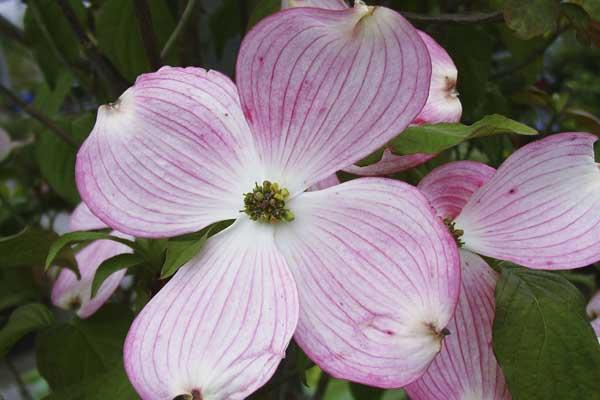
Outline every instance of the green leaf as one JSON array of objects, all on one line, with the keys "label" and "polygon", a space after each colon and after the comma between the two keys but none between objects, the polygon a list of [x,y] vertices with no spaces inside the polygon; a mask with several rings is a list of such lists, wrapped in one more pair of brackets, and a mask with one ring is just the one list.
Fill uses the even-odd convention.
[{"label": "green leaf", "polygon": [[255,25],[262,19],[280,10],[281,8],[281,0],[260,0],[254,8],[249,17],[248,26],[247,30],[249,30]]},{"label": "green leaf", "polygon": [[53,326],[39,333],[36,345],[37,366],[40,373],[47,381],[51,388],[62,393],[65,388],[86,390],[85,386],[91,381],[102,380],[102,376],[108,373],[116,371],[123,371],[123,348],[124,340],[133,318],[132,314],[126,307],[114,304],[107,304],[90,318],[83,320],[77,319],[68,323]]},{"label": "green leaf", "polygon": [[520,36],[525,39],[530,39],[556,30],[560,8],[559,1],[553,0],[532,0],[528,1],[516,0],[506,0],[504,4],[504,13],[506,24]]},{"label": "green leaf", "polygon": [[135,244],[129,240],[110,235],[110,234],[104,231],[77,231],[64,234],[51,244],[45,263],[45,269],[49,268],[55,261],[58,254],[67,246],[74,244],[91,242],[91,241],[104,239],[105,240],[112,240],[134,248]]},{"label": "green leaf", "polygon": [[382,399],[383,395],[385,394],[385,390],[383,389],[372,387],[367,386],[356,383],[351,382],[349,385],[352,396],[355,400],[378,400]]},{"label": "green leaf", "polygon": [[172,238],[166,244],[166,251],[165,260],[161,270],[161,274],[160,279],[165,279],[171,276],[182,266],[199,252],[208,238],[216,234],[230,226],[234,220],[225,220],[213,224],[197,232]]},{"label": "green leaf", "polygon": [[[45,76],[46,80],[53,87],[68,66],[78,64],[82,61],[79,43],[61,9],[55,0],[30,0],[28,4],[25,20],[25,34],[27,42],[31,44],[35,57]],[[74,10],[80,22],[85,24],[85,9],[81,0],[68,0]]]},{"label": "green leaf", "polygon": [[210,230],[206,229],[203,235],[199,237],[190,238],[189,240],[177,240],[169,241],[167,245],[165,261],[161,270],[160,279],[165,279],[171,276],[182,266],[198,253],[205,243],[208,237]]},{"label": "green leaf", "polygon": [[138,400],[139,398],[128,379],[123,368],[115,368],[115,369],[105,373],[94,375],[83,380],[79,383],[58,389],[49,396],[44,400],[104,400],[108,399],[115,400]]},{"label": "green leaf", "polygon": [[[74,205],[78,204],[80,200],[75,181],[75,162],[77,149],[67,144],[50,132],[43,130],[40,135],[36,143],[36,157],[42,174],[47,180],[51,187],[62,197]],[[81,143],[92,129],[95,119],[92,114],[85,114],[74,119],[65,119],[57,123],[74,138]]]},{"label": "green leaf", "polygon": [[0,311],[23,304],[34,301],[38,301],[41,297],[32,273],[31,269],[0,269]]},{"label": "green leaf", "polygon": [[115,272],[119,271],[119,270],[131,268],[144,262],[144,258],[137,254],[133,253],[134,254],[120,254],[110,258],[102,262],[96,271],[92,284],[91,295],[92,299],[96,295],[98,290],[106,279]]},{"label": "green leaf", "polygon": [[66,97],[70,93],[73,81],[72,75],[67,70],[62,70],[58,77],[56,84],[52,89],[46,84],[42,84],[36,93],[36,97],[32,107],[48,115],[54,115],[59,111]]},{"label": "green leaf", "polygon": [[20,339],[27,334],[38,330],[52,324],[54,320],[54,317],[47,307],[39,303],[31,303],[19,307],[11,314],[7,322],[0,331],[0,358],[4,357],[14,344]]},{"label": "green leaf", "polygon": [[[52,243],[59,237],[56,233],[36,228],[26,228],[18,234],[0,239],[0,268],[26,267],[39,266],[44,265],[45,260]],[[75,266],[76,264],[72,253],[67,251],[60,251],[56,253],[56,263],[66,266]]]},{"label": "green leaf", "polygon": [[561,275],[543,271],[537,271],[515,266],[503,267],[496,291],[496,315],[493,332],[494,351],[506,377],[511,394],[514,399],[540,400],[545,399],[595,399],[600,391],[600,381],[597,376],[600,369],[600,346],[586,316],[584,299],[578,290]]},{"label": "green leaf", "polygon": [[437,153],[446,150],[467,140],[480,137],[502,134],[536,135],[538,131],[525,125],[497,114],[485,116],[479,121],[469,126],[458,123],[444,123],[407,128],[407,129],[394,139],[389,144],[394,154]]},{"label": "green leaf", "polygon": [[[132,81],[139,75],[150,70],[150,65],[144,49],[139,31],[133,0],[108,0],[103,2],[96,16],[96,25],[98,45],[101,49],[127,79]],[[175,27],[175,22],[164,0],[148,0],[152,17],[152,23],[157,40],[157,44],[162,48]],[[175,51],[171,53],[176,59],[168,58],[167,63],[172,65],[177,64]]]}]

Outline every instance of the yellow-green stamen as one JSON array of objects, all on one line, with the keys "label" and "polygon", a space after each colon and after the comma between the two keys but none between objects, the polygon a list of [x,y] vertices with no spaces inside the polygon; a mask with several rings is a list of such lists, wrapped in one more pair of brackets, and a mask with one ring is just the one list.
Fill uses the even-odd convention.
[{"label": "yellow-green stamen", "polygon": [[266,180],[260,185],[256,184],[252,192],[244,194],[244,212],[254,221],[269,223],[277,223],[281,221],[289,222],[294,220],[294,215],[290,210],[285,207],[285,202],[289,196],[289,192],[286,188],[281,188],[278,183]]}]

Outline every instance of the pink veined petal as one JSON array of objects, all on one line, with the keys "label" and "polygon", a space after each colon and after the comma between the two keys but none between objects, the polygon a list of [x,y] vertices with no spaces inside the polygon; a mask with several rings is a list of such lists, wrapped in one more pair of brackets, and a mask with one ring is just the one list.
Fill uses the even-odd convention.
[{"label": "pink veined petal", "polygon": [[280,176],[271,177],[295,193],[368,155],[404,129],[420,111],[425,102],[429,86],[431,65],[426,47],[414,28],[396,12],[382,7],[368,7],[359,2],[354,8],[340,11],[311,8],[291,8],[264,19],[247,34],[241,46],[237,64],[237,77],[243,109],[258,144],[259,151],[269,171],[278,171]]},{"label": "pink veined petal", "polygon": [[[95,296],[91,299],[91,288],[94,276],[101,263],[107,259],[117,255],[132,252],[130,248],[123,244],[109,240],[99,240],[91,243],[76,254],[76,259],[81,277],[81,281],[70,269],[63,268],[53,286],[51,296],[52,303],[56,306],[66,309],[76,309],[78,315],[82,318],[87,318],[97,311],[110,297],[118,287],[123,277],[126,273],[126,270],[114,272],[103,282]],[[69,223],[71,231],[101,229],[107,226],[92,214],[85,204],[81,203],[76,208],[71,215]],[[112,232],[111,234],[126,238],[131,238],[118,232]]]},{"label": "pink veined petal", "polygon": [[460,250],[462,277],[460,299],[454,315],[448,327],[450,335],[445,338],[442,350],[429,367],[425,375],[405,388],[412,400],[507,400],[511,398],[502,371],[495,358],[492,346],[492,330],[495,311],[494,292],[498,277],[496,272],[492,270],[482,258],[475,254],[465,250]]},{"label": "pink veined petal", "polygon": [[205,399],[243,399],[260,387],[271,377],[284,354],[296,326],[298,315],[298,299],[294,281],[283,258],[275,247],[272,226],[256,223],[243,218],[228,229],[210,239],[200,253],[180,270],[148,304],[134,321],[125,343],[125,368],[133,385],[143,400],[170,400],[179,395],[195,393]]},{"label": "pink veined petal", "polygon": [[349,8],[348,4],[343,0],[281,0],[281,9],[284,9],[294,7],[313,7],[325,9],[336,10],[343,10]]},{"label": "pink veined petal", "polygon": [[97,230],[107,228],[109,227],[93,214],[86,205],[86,204],[82,202],[75,208],[70,217],[69,222],[69,229],[72,231]]},{"label": "pink veined petal", "polygon": [[494,175],[495,169],[483,163],[468,160],[462,161],[450,162],[433,170],[419,182],[418,188],[427,198],[440,217],[454,219],[461,211],[471,196]]},{"label": "pink veined petal", "polygon": [[355,165],[349,166],[343,169],[346,172],[361,176],[379,176],[388,175],[408,170],[416,167],[430,160],[436,156],[435,154],[418,153],[409,155],[395,155],[391,153],[390,149],[386,148],[383,153],[381,160],[376,163],[362,167]]},{"label": "pink veined petal", "polygon": [[98,310],[110,297],[118,287],[123,277],[126,274],[126,270],[117,271],[112,274],[103,282],[95,296],[91,299],[91,288],[95,272],[103,261],[119,254],[133,252],[128,246],[109,240],[99,240],[91,243],[76,254],[76,259],[81,276],[80,281],[71,270],[63,268],[53,286],[51,297],[52,302],[55,306],[67,309],[76,309],[80,318],[87,318]]},{"label": "pink veined petal", "polygon": [[324,179],[312,185],[309,190],[314,191],[321,190],[340,184],[340,182],[336,174],[332,174]]},{"label": "pink veined petal", "polygon": [[296,215],[295,222],[277,227],[276,241],[296,279],[301,307],[295,339],[310,358],[332,376],[386,388],[403,386],[422,375],[441,347],[441,332],[452,316],[458,297],[460,274],[458,252],[454,240],[418,190],[402,182],[384,179],[365,178],[351,181],[320,191],[303,193],[290,201],[290,208]]},{"label": "pink veined petal", "polygon": [[542,269],[568,269],[582,267],[600,260],[600,170],[595,162],[593,144],[598,137],[584,133],[562,133],[528,144],[511,155],[500,167],[494,176],[471,197],[456,221],[456,228],[464,230],[463,240],[466,248],[483,255],[511,261],[531,268]]},{"label": "pink veined petal", "polygon": [[225,76],[217,72],[196,68],[177,68],[165,67],[156,72],[140,76],[134,85],[123,94],[116,104],[100,107],[95,127],[79,151],[76,166],[78,188],[84,201],[96,216],[113,228],[132,235],[147,237],[166,237],[198,230],[216,221],[237,217],[243,205],[243,194],[262,178],[258,157],[246,122],[241,109],[235,85]]},{"label": "pink veined petal", "polygon": [[458,72],[454,63],[448,54],[436,41],[423,31],[418,31],[426,46],[431,58],[432,69],[431,76],[431,83],[426,104],[413,122],[414,125],[427,124],[459,122],[462,114],[462,106],[456,90]]}]

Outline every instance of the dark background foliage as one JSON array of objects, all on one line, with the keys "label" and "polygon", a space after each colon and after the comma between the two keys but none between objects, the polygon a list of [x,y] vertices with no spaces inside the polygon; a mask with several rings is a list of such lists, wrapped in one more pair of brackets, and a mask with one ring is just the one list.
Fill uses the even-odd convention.
[{"label": "dark background foliage", "polygon": [[[91,130],[98,105],[115,100],[139,75],[165,65],[191,65],[220,70],[233,76],[236,53],[245,31],[262,17],[278,9],[279,0],[28,0],[22,24],[0,17],[0,125],[14,141],[10,152],[0,152],[0,355],[3,359],[0,371],[0,396],[9,399],[136,399],[122,368],[122,341],[133,316],[172,273],[202,245],[208,231],[177,240],[137,240],[135,245],[139,260],[128,259],[130,284],[119,290],[108,305],[90,319],[82,321],[49,305],[52,274],[43,272],[50,246],[64,230],[67,215],[79,201],[73,174],[75,151]],[[534,128],[542,135],[578,129],[600,135],[600,1],[596,0],[382,0],[369,2],[402,11],[417,27],[428,32],[446,48],[458,66],[460,98],[464,109],[462,124],[470,125],[492,114],[500,114]],[[498,313],[494,328],[495,350],[515,399],[591,399],[599,397],[600,348],[589,340],[592,335],[582,308],[600,284],[600,267],[593,266],[569,272],[541,273],[496,264],[502,275],[497,291]],[[285,360],[271,382],[252,397],[258,399],[406,399],[402,390],[383,391],[332,379],[321,373],[293,343]],[[523,129],[496,117],[493,121],[504,134],[483,137],[472,128],[458,127],[462,136],[457,140],[435,130],[429,145],[444,151],[428,164],[394,177],[415,183],[432,168],[449,160],[474,159],[497,166],[514,150],[537,137],[510,134]],[[72,249],[54,247],[62,266],[73,267]],[[0,0],[0,11],[9,9],[14,0]],[[87,241],[91,237],[78,237],[65,244]]]}]

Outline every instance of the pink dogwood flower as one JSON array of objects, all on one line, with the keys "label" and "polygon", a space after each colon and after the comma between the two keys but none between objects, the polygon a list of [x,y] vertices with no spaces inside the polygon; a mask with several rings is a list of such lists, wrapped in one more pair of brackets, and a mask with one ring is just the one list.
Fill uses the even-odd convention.
[{"label": "pink dogwood flower", "polygon": [[492,350],[492,329],[495,310],[494,292],[498,276],[478,254],[514,262],[530,268],[551,270],[576,268],[588,265],[600,259],[600,216],[595,210],[600,200],[600,170],[594,159],[593,143],[597,140],[595,136],[583,133],[562,133],[528,144],[511,155],[497,170],[478,162],[462,161],[447,164],[434,170],[421,181],[418,187],[428,198],[440,217],[444,219],[461,245],[460,254],[462,275],[460,299],[455,314],[447,328],[454,333],[444,341],[444,348],[428,369],[424,376],[407,386],[407,391],[414,400],[476,399],[504,400],[511,397]]},{"label": "pink dogwood flower", "polygon": [[368,7],[358,1],[354,8],[342,10],[303,8],[288,9],[262,20],[244,39],[237,59],[237,86],[223,74],[198,68],[166,68],[142,76],[113,104],[100,107],[95,127],[77,155],[77,185],[86,204],[105,224],[128,234],[147,237],[165,237],[197,231],[219,220],[236,219],[232,226],[209,239],[205,247],[154,296],[134,321],[125,343],[125,368],[132,383],[142,399],[241,399],[251,394],[272,376],[292,336],[310,358],[331,375],[380,387],[400,387],[420,377],[439,350],[458,297],[460,271],[458,252],[452,236],[417,189],[401,182],[374,178],[361,179],[320,191],[305,192],[311,185],[378,149],[417,117],[427,98],[431,67],[427,50],[416,30],[397,13],[382,7]]},{"label": "pink dogwood flower", "polygon": [[[128,246],[111,240],[98,240],[89,244],[76,254],[76,259],[81,277],[79,280],[74,272],[66,268],[62,269],[53,285],[51,296],[52,303],[58,307],[75,311],[80,318],[87,318],[97,311],[110,297],[118,287],[127,270],[116,271],[106,278],[93,298],[91,296],[92,284],[96,271],[102,262],[118,254],[131,253],[132,251]],[[103,229],[109,227],[91,213],[83,202],[74,211],[70,217],[69,226],[71,231]],[[127,238],[131,236],[121,234],[116,231],[111,234]]]},{"label": "pink dogwood flower", "polygon": [[[431,59],[431,65],[432,69],[431,80],[427,102],[417,117],[412,121],[411,125],[432,124],[446,122],[450,123],[459,122],[462,114],[462,107],[456,87],[458,71],[450,56],[433,38],[424,32],[418,31],[426,46]],[[384,176],[412,169],[434,158],[436,154],[421,153],[406,155],[394,155],[390,149],[385,148],[381,160],[373,164],[366,166],[351,165],[344,168],[343,171],[362,176]],[[297,7],[314,7],[326,9],[341,10],[349,8],[344,0],[282,0],[282,8]]]},{"label": "pink dogwood flower", "polygon": [[[594,211],[600,201],[600,169],[594,159],[593,144],[598,137],[584,133],[562,133],[528,144],[511,155],[497,170],[482,163],[471,161],[460,161],[449,163],[435,169],[420,181],[418,187],[453,234],[460,248],[461,272],[461,287],[459,300],[455,313],[448,326],[451,335],[446,338],[442,350],[429,367],[424,375],[405,387],[412,400],[453,400],[472,399],[507,400],[511,398],[502,372],[495,358],[492,347],[492,330],[495,311],[494,294],[498,275],[478,254],[510,261],[535,269],[568,269],[586,266],[600,260],[600,215]],[[600,328],[600,293],[592,299],[587,309],[595,330]],[[315,185],[322,189],[340,183],[333,175]]]}]

